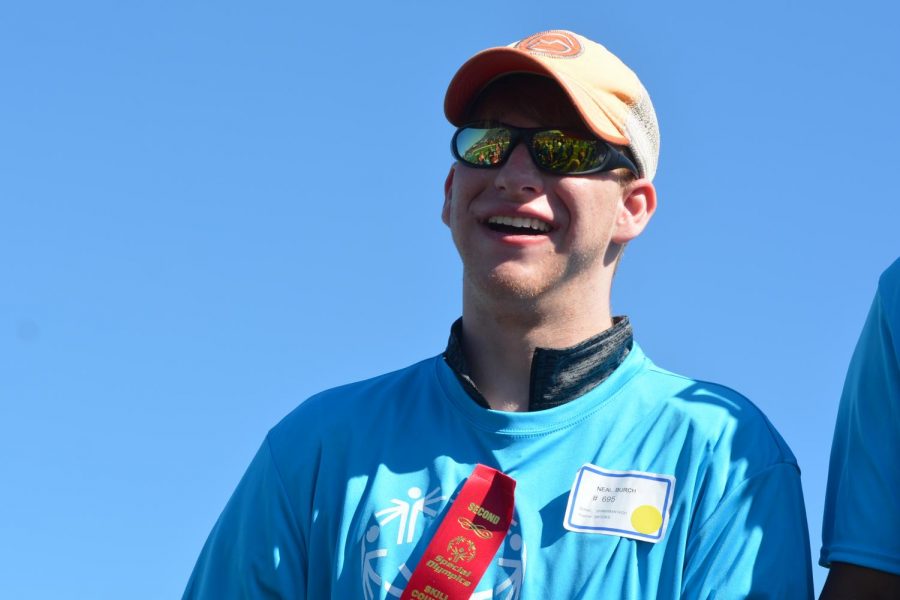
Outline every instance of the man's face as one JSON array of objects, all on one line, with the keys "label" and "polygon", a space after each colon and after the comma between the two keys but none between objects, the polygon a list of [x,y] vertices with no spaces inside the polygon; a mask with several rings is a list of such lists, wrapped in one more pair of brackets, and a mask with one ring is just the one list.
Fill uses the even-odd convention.
[{"label": "man's face", "polygon": [[[617,217],[622,209],[623,189],[614,173],[602,173],[583,176],[559,176],[540,171],[533,162],[526,147],[521,144],[514,149],[506,163],[499,169],[477,169],[456,163],[447,178],[442,219],[450,228],[464,265],[465,282],[494,297],[536,299],[548,293],[573,295],[607,293],[619,247],[613,240],[616,235]],[[550,127],[584,129],[582,122],[562,91],[553,82],[530,78],[521,84],[513,84],[482,96],[473,111],[472,120],[494,120],[518,127]],[[510,228],[508,218],[539,221],[539,227]]]}]

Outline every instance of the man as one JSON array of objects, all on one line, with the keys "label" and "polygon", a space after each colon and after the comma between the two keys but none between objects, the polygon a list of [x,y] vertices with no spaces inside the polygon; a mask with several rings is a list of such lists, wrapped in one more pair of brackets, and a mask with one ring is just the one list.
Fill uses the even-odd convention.
[{"label": "man", "polygon": [[445,353],[397,372],[325,392],[306,401],[272,430],[212,532],[188,586],[185,598],[233,597],[490,599],[811,597],[810,554],[798,469],[791,451],[756,407],[727,388],[674,375],[655,366],[634,341],[627,317],[612,317],[609,302],[612,279],[623,248],[643,231],[656,209],[657,122],[650,100],[636,75],[603,47],[570,31],[550,31],[477,54],[460,68],[447,90],[444,112],[457,129],[451,144],[456,161],[447,177],[442,215],[464,263],[463,318],[454,324]]},{"label": "man", "polygon": [[831,456],[824,517],[820,564],[831,569],[822,595],[822,600],[900,598],[900,452],[900,294],[900,259],[882,274],[875,297],[852,358],[846,378],[837,419]]}]

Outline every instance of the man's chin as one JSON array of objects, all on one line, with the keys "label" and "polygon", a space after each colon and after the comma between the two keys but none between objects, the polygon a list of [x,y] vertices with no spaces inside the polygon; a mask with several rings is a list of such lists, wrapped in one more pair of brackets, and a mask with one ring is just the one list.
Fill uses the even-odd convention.
[{"label": "man's chin", "polygon": [[551,279],[545,276],[539,277],[532,273],[524,273],[519,270],[499,268],[473,277],[469,277],[470,283],[474,284],[484,294],[497,300],[520,301],[533,301],[539,299],[554,287],[551,283]]}]

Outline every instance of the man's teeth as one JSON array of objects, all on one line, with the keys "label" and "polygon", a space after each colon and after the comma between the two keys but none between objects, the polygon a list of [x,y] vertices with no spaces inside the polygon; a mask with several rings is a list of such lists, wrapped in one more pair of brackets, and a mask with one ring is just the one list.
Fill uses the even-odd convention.
[{"label": "man's teeth", "polygon": [[547,232],[551,229],[548,224],[536,218],[510,217],[508,216],[493,216],[488,219],[488,224],[496,224],[520,228],[529,228],[539,232]]}]

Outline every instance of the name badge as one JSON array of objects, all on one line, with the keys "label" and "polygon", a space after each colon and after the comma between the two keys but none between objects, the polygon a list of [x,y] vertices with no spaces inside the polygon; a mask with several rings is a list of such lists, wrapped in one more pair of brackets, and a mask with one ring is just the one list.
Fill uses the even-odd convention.
[{"label": "name badge", "polygon": [[674,492],[675,476],[637,471],[619,471],[606,469],[590,464],[586,464],[579,469],[570,492],[563,525],[568,531],[620,536],[655,543],[662,539],[667,528]]}]

